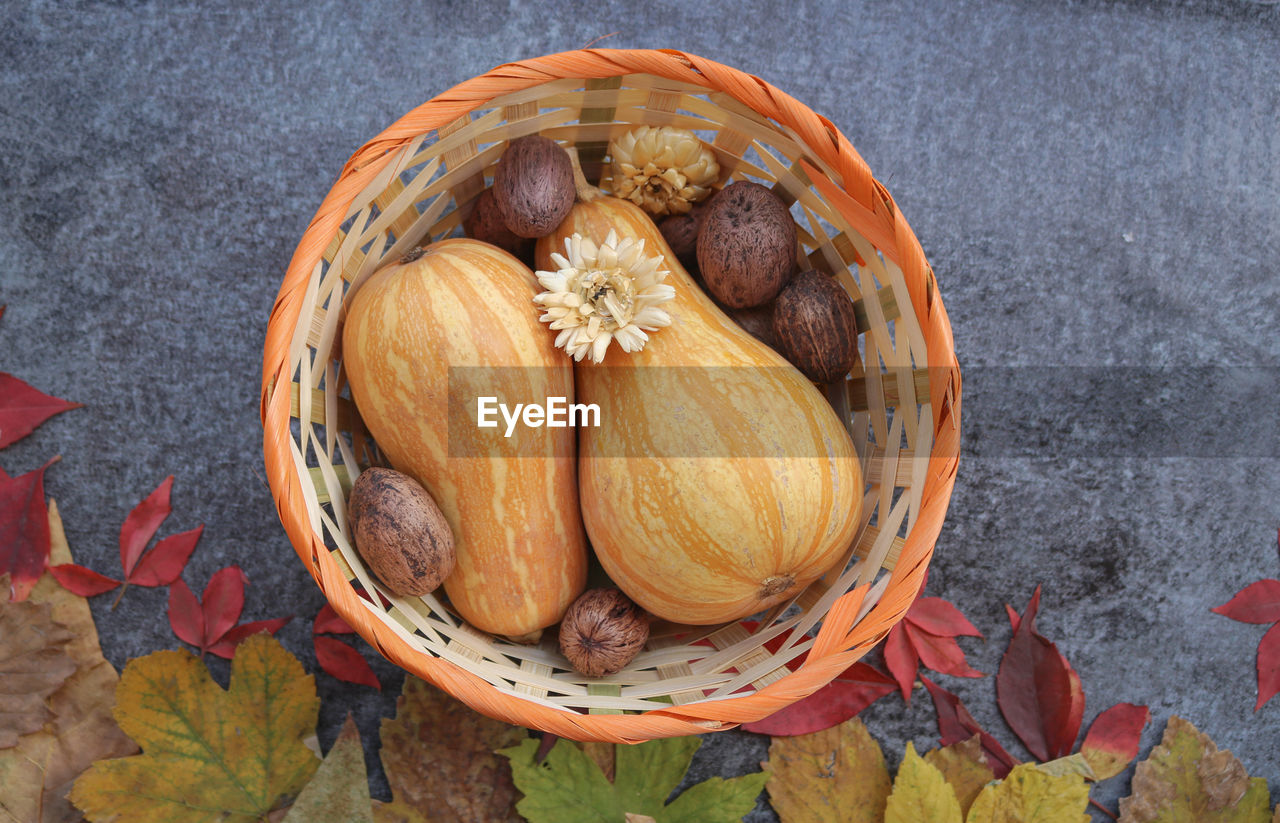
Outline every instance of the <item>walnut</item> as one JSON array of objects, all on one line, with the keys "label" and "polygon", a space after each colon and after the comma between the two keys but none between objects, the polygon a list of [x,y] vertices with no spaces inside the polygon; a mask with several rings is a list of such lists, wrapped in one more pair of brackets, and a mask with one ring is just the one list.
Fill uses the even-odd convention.
[{"label": "walnut", "polygon": [[719,176],[720,170],[713,151],[707,147],[690,131],[673,127],[657,127],[641,126],[610,142],[609,153],[611,158],[612,194],[636,203],[654,217],[689,213],[693,203],[707,197]]},{"label": "walnut", "polygon": [[431,495],[412,477],[390,469],[374,467],[361,472],[350,493],[348,509],[352,535],[358,552],[378,578],[394,593],[401,596],[421,596],[434,591],[452,571],[456,558],[452,530]]},{"label": "walnut", "polygon": [[600,588],[586,591],[570,606],[562,620],[559,631],[560,650],[579,673],[592,677],[599,677],[617,672],[633,660],[647,641],[649,632],[649,615],[616,588]]},{"label": "walnut", "polygon": [[854,306],[850,295],[834,278],[812,271],[805,271],[795,276],[776,298],[773,316],[773,329],[782,354],[810,379],[820,382],[830,382],[843,379],[858,360],[857,329]]}]

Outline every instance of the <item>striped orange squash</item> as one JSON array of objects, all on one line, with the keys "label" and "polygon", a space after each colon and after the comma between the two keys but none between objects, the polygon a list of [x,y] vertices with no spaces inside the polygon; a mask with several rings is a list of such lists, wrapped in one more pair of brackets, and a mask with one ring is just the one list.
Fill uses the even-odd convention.
[{"label": "striped orange squash", "polygon": [[537,243],[538,266],[551,269],[550,252],[564,250],[564,239],[577,232],[601,244],[611,228],[620,236],[643,238],[647,255],[663,254],[677,298],[665,305],[673,323],[653,333],[643,350],[629,354],[612,345],[600,365],[585,359],[574,367],[579,402],[599,404],[602,426],[579,430],[580,503],[589,539],[606,572],[630,597],[653,614],[679,623],[710,624],[741,618],[790,597],[829,569],[850,547],[858,522],[864,488],[860,466],[848,432],[819,390],[782,357],[738,327],[700,289],[679,264],[649,216],[627,200],[604,196],[578,203],[555,233]]},{"label": "striped orange squash", "polygon": [[457,557],[455,569],[443,584],[453,608],[473,626],[488,632],[524,639],[559,620],[586,583],[586,545],[577,500],[574,434],[572,428],[520,427],[511,438],[503,438],[503,429],[476,429],[473,402],[485,394],[525,401],[574,396],[572,365],[540,324],[532,299],[539,289],[533,273],[513,256],[484,242],[451,238],[426,247],[421,256],[384,267],[358,288],[349,304],[343,332],[343,362],[360,415],[393,466],[416,478],[432,493],[454,532]]}]

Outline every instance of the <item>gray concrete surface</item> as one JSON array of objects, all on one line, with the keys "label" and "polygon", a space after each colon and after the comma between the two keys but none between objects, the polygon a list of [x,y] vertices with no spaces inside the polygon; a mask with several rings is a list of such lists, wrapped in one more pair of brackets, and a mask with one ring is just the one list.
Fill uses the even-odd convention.
[{"label": "gray concrete surface", "polygon": [[[79,560],[110,574],[117,569],[116,535],[125,512],[169,473],[177,476],[168,530],[208,527],[185,579],[198,589],[217,568],[236,561],[251,577],[246,618],[297,614],[280,638],[314,670],[308,623],[322,601],[285,539],[263,480],[257,401],[261,346],[271,302],[294,245],[349,153],[408,109],[499,62],[579,47],[604,34],[603,47],[680,47],[760,75],[827,116],[850,137],[910,220],[935,268],[965,373],[965,454],[928,589],[957,603],[988,637],[964,644],[975,667],[994,673],[1009,635],[1002,604],[1023,606],[1037,583],[1044,584],[1042,631],[1057,642],[1084,678],[1087,721],[1118,700],[1150,704],[1155,721],[1142,740],[1149,748],[1172,713],[1185,716],[1280,789],[1280,700],[1255,713],[1254,650],[1263,630],[1208,613],[1248,581],[1277,574],[1280,474],[1275,418],[1280,232],[1280,7],[1250,2],[950,2],[738,4],[530,3],[7,3],[0,33],[0,186],[0,368],[87,408],[60,416],[0,456],[10,474],[63,455],[47,476]],[[93,602],[106,656],[119,668],[136,655],[179,645],[166,623],[164,591],[132,589],[113,612],[107,597]],[[382,695],[318,676],[326,747],[350,710],[366,738],[375,795],[387,792],[376,761],[378,720],[390,714],[401,676],[365,648],[387,687]],[[909,707],[891,696],[864,714],[893,762],[909,739],[922,749],[937,741],[931,703],[920,691]],[[767,740],[737,732],[707,737],[690,779],[755,770]],[[1022,753],[996,711],[993,680],[941,678],[1013,752]],[[1108,805],[1127,790],[1127,774],[1095,792]],[[776,820],[763,801],[750,820]]]}]

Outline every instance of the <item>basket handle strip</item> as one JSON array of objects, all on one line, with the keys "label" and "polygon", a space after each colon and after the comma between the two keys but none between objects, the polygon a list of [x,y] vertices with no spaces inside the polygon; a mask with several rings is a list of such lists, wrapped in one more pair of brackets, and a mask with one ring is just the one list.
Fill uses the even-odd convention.
[{"label": "basket handle strip", "polygon": [[[693,734],[764,716],[821,687],[877,642],[913,601],[941,526],[954,481],[958,452],[959,376],[953,367],[945,380],[930,381],[937,458],[931,458],[920,514],[907,539],[885,595],[855,628],[856,608],[843,607],[828,615],[823,630],[843,639],[836,646],[862,641],[844,652],[812,653],[801,670],[750,695],[651,711],[638,715],[580,715],[535,704],[502,694],[481,678],[445,661],[427,659],[369,614],[310,524],[300,480],[290,455],[289,426],[290,343],[311,274],[356,197],[393,158],[416,139],[467,114],[497,96],[555,80],[646,73],[727,93],[756,111],[794,130],[822,161],[838,171],[846,196],[832,198],[833,206],[901,265],[926,342],[932,365],[955,366],[950,328],[917,239],[849,141],[827,120],[764,81],[730,67],[678,51],[590,49],[508,64],[458,85],[410,112],[354,154],[310,223],[291,260],[270,316],[266,340],[260,413],[264,426],[264,455],[280,518],[296,550],[340,615],[356,624],[386,658],[446,689],[480,712],[517,725],[533,725],[567,737],[620,742]],[[893,226],[892,241],[882,232],[886,222]],[[826,177],[813,173],[816,186]]]}]

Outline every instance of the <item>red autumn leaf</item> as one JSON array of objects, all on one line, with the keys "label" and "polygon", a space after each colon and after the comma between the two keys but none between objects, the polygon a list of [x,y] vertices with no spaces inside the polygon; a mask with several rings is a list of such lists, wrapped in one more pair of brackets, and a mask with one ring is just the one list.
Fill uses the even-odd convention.
[{"label": "red autumn leaf", "polygon": [[776,736],[789,736],[813,733],[843,723],[879,699],[895,690],[896,685],[893,679],[867,664],[859,662],[854,664],[837,678],[808,696],[759,721],[744,724],[740,727],[745,731]]},{"label": "red autumn leaf", "polygon": [[184,580],[178,579],[172,583],[169,590],[168,616],[175,635],[185,642],[200,649],[201,655],[209,653],[229,659],[233,656],[235,647],[246,638],[263,630],[274,634],[291,620],[291,616],[273,620],[265,620],[237,625],[244,606],[244,588],[248,580],[239,566],[230,566],[216,572],[207,584],[201,599],[197,599]]},{"label": "red autumn leaf", "polygon": [[314,641],[317,660],[322,669],[334,677],[345,682],[369,686],[381,691],[380,682],[364,657],[354,648],[338,639],[323,635],[314,635]]},{"label": "red autumn leaf", "polygon": [[132,510],[122,524],[119,541],[121,563],[126,579],[131,575],[144,549],[170,511],[170,494],[174,477],[170,475],[145,499]]},{"label": "red autumn leaf", "polygon": [[91,597],[114,589],[120,585],[120,581],[102,575],[92,570],[77,564],[61,564],[49,567],[50,573],[65,589],[82,597]]},{"label": "red autumn leaf", "polygon": [[1120,703],[1101,713],[1091,725],[1081,746],[1081,752],[1094,770],[1098,780],[1108,779],[1124,770],[1137,756],[1142,729],[1150,722],[1150,711],[1146,706],[1124,703]]},{"label": "red autumn leaf", "polygon": [[899,687],[904,701],[909,703],[918,668],[918,655],[910,643],[903,625],[899,622],[892,627],[886,639],[883,649],[883,654],[886,666]]},{"label": "red autumn leaf", "polygon": [[236,626],[227,632],[222,639],[209,648],[209,653],[227,659],[232,659],[239,643],[251,636],[265,631],[273,636],[292,619],[292,615],[283,618],[255,621]]},{"label": "red autumn leaf", "polygon": [[949,675],[975,678],[985,675],[967,665],[964,654],[954,637],[938,636],[920,629],[912,622],[906,621],[905,632],[921,663],[928,668]]},{"label": "red autumn leaf", "polygon": [[930,597],[920,597],[911,606],[905,618],[917,627],[933,635],[947,637],[966,636],[983,637],[981,633],[960,611],[957,607],[942,598]]},{"label": "red autumn leaf", "polygon": [[157,542],[153,549],[141,558],[129,579],[130,583],[147,587],[156,587],[170,584],[180,577],[192,554],[205,528],[201,525],[194,529],[164,538]]},{"label": "red autumn leaf", "polygon": [[54,415],[75,408],[80,408],[83,404],[70,402],[44,394],[23,381],[7,373],[0,372],[0,448],[4,448],[29,434],[37,427]]},{"label": "red autumn leaf", "polygon": [[354,629],[342,618],[338,615],[330,604],[326,603],[317,615],[313,623],[313,634],[347,634],[354,633]]},{"label": "red autumn leaf", "polygon": [[886,666],[898,685],[904,700],[909,703],[920,663],[930,669],[946,674],[965,677],[982,677],[983,673],[970,667],[955,638],[961,636],[983,636],[969,620],[952,604],[940,598],[930,597],[918,597],[900,622],[891,629],[883,649]]},{"label": "red autumn leaf", "polygon": [[932,697],[937,715],[941,746],[946,746],[965,741],[977,734],[980,738],[983,750],[996,777],[1003,779],[1017,762],[994,737],[984,730],[972,716],[958,696],[935,684],[922,675],[921,680]]},{"label": "red autumn leaf", "polygon": [[1038,585],[1025,613],[1018,622],[997,674],[997,702],[1006,722],[1035,758],[1043,762],[1065,756],[1071,752],[1083,719],[1084,695],[1080,678],[1055,645],[1034,629],[1041,591]]},{"label": "red autumn leaf", "polygon": [[1257,655],[1258,696],[1255,705],[1255,712],[1280,691],[1280,622],[1270,628],[1264,635],[1258,646]]},{"label": "red autumn leaf", "polygon": [[200,602],[184,581],[179,579],[169,587],[168,608],[168,617],[174,634],[184,642],[200,648],[203,654],[206,643],[206,636],[204,620]]},{"label": "red autumn leaf", "polygon": [[201,602],[205,628],[205,636],[210,647],[221,639],[237,624],[242,613],[244,604],[244,588],[248,581],[247,577],[239,567],[233,565],[220,570],[211,577],[201,598]]},{"label": "red autumn leaf", "polygon": [[40,468],[16,477],[5,475],[0,480],[0,576],[8,573],[11,577],[9,597],[14,601],[24,601],[47,566],[51,546],[48,516],[44,494],[44,474],[48,467],[59,458],[55,457]]},{"label": "red autumn leaf", "polygon": [[150,587],[169,585],[178,579],[190,558],[203,532],[203,525],[188,531],[162,538],[144,555],[146,546],[171,511],[170,494],[174,478],[170,475],[144,500],[132,509],[120,529],[120,551],[124,580],[116,580],[77,564],[65,564],[52,568],[55,577],[68,590],[85,597],[101,594],[123,584]]},{"label": "red autumn leaf", "polygon": [[1266,624],[1280,621],[1280,580],[1272,579],[1262,579],[1251,584],[1240,591],[1225,604],[1215,607],[1211,611],[1237,621],[1256,624]]}]

